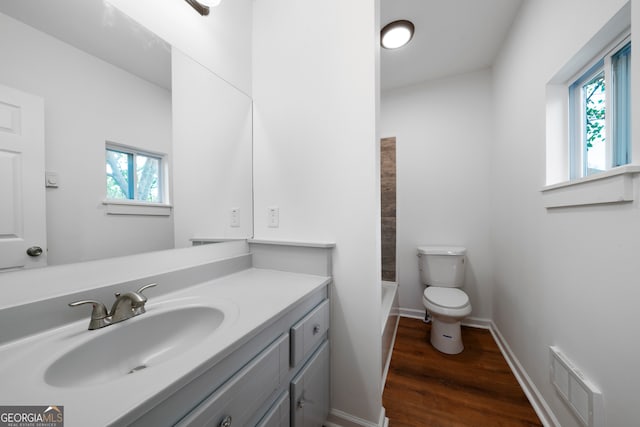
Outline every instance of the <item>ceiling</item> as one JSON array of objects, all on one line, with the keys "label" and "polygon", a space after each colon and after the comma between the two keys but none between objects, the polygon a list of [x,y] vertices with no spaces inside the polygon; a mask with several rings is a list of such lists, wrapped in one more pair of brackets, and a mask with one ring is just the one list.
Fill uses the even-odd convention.
[{"label": "ceiling", "polygon": [[165,88],[169,89],[171,85],[171,67],[170,46],[151,32],[135,22],[103,0],[57,0],[53,1],[31,0],[0,0],[0,12],[59,39],[71,45]]},{"label": "ceiling", "polygon": [[[381,0],[381,26],[398,19],[407,19],[413,22],[416,28],[413,40],[403,48],[393,50],[381,49],[381,90],[388,90],[425,81],[485,68],[491,66],[507,34],[523,0]],[[59,0],[48,2],[37,0],[0,0],[0,11],[57,36],[71,44],[166,87],[170,85],[170,73],[161,74],[158,70],[169,70],[168,66],[157,66],[155,61],[150,61],[150,51],[154,51],[159,63],[168,63],[168,47],[154,40],[139,29],[132,30],[127,18],[123,18],[113,10],[105,9],[103,0]],[[136,64],[147,69],[132,70],[121,64]],[[114,47],[105,43],[117,36]],[[141,58],[144,53],[145,61],[131,61],[131,58]],[[93,31],[87,32],[81,30],[89,26]],[[85,34],[94,34],[93,39],[88,38]]]},{"label": "ceiling", "polygon": [[381,87],[383,91],[443,77],[486,68],[492,65],[499,51],[523,0],[381,0],[381,27],[390,22],[400,19],[412,20],[415,26],[415,33],[411,42],[404,47],[394,50],[381,49]]}]

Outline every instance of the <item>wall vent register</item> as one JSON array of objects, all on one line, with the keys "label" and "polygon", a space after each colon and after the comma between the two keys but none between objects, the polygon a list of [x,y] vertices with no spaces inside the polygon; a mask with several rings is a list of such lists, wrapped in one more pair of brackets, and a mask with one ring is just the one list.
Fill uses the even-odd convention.
[{"label": "wall vent register", "polygon": [[554,346],[550,346],[551,358],[551,381],[562,399],[585,427],[604,427],[604,416],[602,395],[598,388],[585,377],[558,348]]}]

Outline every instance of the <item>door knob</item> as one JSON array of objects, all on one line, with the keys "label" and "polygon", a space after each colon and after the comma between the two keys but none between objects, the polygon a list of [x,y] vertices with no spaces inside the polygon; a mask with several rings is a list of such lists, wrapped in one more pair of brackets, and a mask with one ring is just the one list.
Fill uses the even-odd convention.
[{"label": "door knob", "polygon": [[33,246],[29,248],[26,251],[27,254],[32,257],[37,257],[43,254],[43,250],[41,247],[37,246]]}]

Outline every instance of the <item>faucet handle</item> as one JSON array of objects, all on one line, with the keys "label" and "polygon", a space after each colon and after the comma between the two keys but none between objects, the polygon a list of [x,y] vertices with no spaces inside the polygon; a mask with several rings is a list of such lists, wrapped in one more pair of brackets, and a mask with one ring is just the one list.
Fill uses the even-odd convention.
[{"label": "faucet handle", "polygon": [[[136,291],[137,294],[141,294],[145,290],[149,288],[157,286],[157,284],[156,283],[152,283],[141,287],[141,288]],[[114,294],[116,298],[118,298],[122,295],[121,292],[115,292]]]},{"label": "faucet handle", "polygon": [[146,285],[145,285],[141,287],[141,288],[136,291],[140,294],[147,289],[152,287],[156,287],[157,285],[157,283],[151,283]]},{"label": "faucet handle", "polygon": [[75,301],[68,304],[71,307],[75,307],[80,305],[89,304],[93,305],[92,315],[92,319],[97,319],[102,318],[107,316],[107,311],[105,305],[97,301],[93,300],[78,300],[80,301]]},{"label": "faucet handle", "polygon": [[89,304],[93,306],[90,323],[88,329],[91,330],[97,329],[109,323],[107,318],[108,314],[105,305],[97,301],[93,300],[78,300],[80,301],[75,301],[68,304],[71,307],[75,307],[80,305]]},{"label": "faucet handle", "polygon": [[134,316],[145,313],[146,312],[145,305],[147,301],[147,298],[142,292],[149,288],[157,286],[156,282],[143,286],[134,293],[139,300],[131,304],[132,310]]}]

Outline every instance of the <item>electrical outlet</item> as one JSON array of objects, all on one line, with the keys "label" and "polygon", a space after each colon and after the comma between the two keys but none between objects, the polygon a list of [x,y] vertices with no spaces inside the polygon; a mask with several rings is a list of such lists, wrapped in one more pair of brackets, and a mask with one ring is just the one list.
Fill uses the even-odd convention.
[{"label": "electrical outlet", "polygon": [[269,207],[268,210],[268,227],[274,228],[278,228],[279,226],[279,208],[277,207]]},{"label": "electrical outlet", "polygon": [[240,227],[240,208],[232,208],[230,212],[230,226],[233,227]]}]

